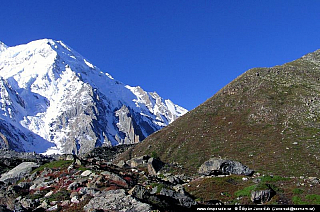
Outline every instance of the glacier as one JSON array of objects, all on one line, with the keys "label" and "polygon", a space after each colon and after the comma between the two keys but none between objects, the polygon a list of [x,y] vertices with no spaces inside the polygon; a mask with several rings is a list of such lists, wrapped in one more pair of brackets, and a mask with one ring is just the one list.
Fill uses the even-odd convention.
[{"label": "glacier", "polygon": [[104,72],[63,42],[50,39],[41,39],[26,44],[9,47],[0,41],[0,148],[7,148],[19,151],[33,151],[46,154],[60,154],[64,153],[79,154],[87,152],[98,146],[109,146],[138,143],[152,133],[171,123],[189,111],[175,104],[170,100],[165,100],[155,92],[147,92],[138,86],[130,86],[116,80],[108,73]]}]

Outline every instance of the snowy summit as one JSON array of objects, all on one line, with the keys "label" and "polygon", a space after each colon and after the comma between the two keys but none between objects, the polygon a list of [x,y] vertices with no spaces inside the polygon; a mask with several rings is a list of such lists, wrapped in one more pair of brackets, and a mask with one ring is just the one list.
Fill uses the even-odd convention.
[{"label": "snowy summit", "polygon": [[133,87],[122,83],[116,80],[109,74],[102,71],[78,53],[62,42],[49,39],[42,39],[27,44],[10,47],[0,42],[0,148],[8,148],[20,151],[33,151],[50,154],[55,153],[70,153],[77,154],[87,152],[97,146],[108,145],[130,144],[139,142],[152,133],[169,124],[188,111],[168,100],[163,99],[155,92],[146,92],[140,87]]}]

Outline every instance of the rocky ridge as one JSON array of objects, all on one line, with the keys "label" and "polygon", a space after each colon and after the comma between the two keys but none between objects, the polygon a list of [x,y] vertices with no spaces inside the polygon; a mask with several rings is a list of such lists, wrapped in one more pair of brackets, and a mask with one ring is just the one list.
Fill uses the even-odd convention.
[{"label": "rocky ridge", "polygon": [[[242,174],[209,172],[203,175],[200,169],[198,175],[191,176],[174,174],[175,170],[183,168],[177,164],[166,164],[157,158],[153,158],[147,155],[126,161],[120,161],[114,160],[115,156],[124,151],[124,149],[102,147],[83,156],[68,155],[61,155],[49,162],[46,157],[39,161],[42,165],[32,162],[33,170],[17,172],[15,176],[7,174],[17,170],[17,166],[1,176],[0,185],[0,210],[5,211],[111,211],[148,211],[152,210],[169,211],[193,211],[198,207],[204,207],[217,204],[267,204],[271,202],[279,204],[291,204],[295,203],[288,195],[293,192],[283,193],[294,186],[294,192],[310,189],[314,191],[320,191],[320,182],[318,178],[304,178],[300,177],[280,178],[276,176],[264,176],[258,173],[251,174],[247,176]],[[233,161],[230,166],[223,164],[219,169],[231,170],[236,162],[240,167],[239,162]],[[207,162],[202,165],[211,169]],[[30,162],[19,163],[18,167]],[[19,175],[19,180],[15,177]],[[219,190],[220,185],[223,190]],[[241,167],[247,167],[241,164]]]},{"label": "rocky ridge", "polygon": [[[177,181],[173,181],[160,178],[156,173],[148,173],[148,169],[159,171],[164,165],[160,160],[145,156],[148,160],[138,164],[133,167],[128,166],[129,161],[116,166],[111,163],[113,156],[124,150],[120,147],[116,147],[108,148],[100,148],[80,157],[73,155],[59,155],[59,159],[46,163],[39,167],[33,162],[24,162],[20,164],[6,173],[2,174],[0,182],[0,203],[2,210],[13,211],[30,211],[36,210],[43,211],[70,210],[91,211],[95,210],[138,211],[148,211],[152,209],[159,209],[168,211],[185,210],[187,211],[197,204]],[[18,167],[33,163],[33,172],[30,168],[28,172],[21,169],[18,173]],[[178,182],[182,183],[187,178],[180,176]],[[16,176],[11,175],[14,171],[16,171]],[[143,165],[148,163],[148,167]]]}]

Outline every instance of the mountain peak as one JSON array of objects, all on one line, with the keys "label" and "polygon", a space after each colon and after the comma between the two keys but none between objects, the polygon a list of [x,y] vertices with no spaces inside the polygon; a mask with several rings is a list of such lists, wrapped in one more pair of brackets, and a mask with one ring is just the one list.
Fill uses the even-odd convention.
[{"label": "mountain peak", "polygon": [[8,46],[4,44],[4,43],[0,41],[0,52],[5,51],[8,47]]},{"label": "mountain peak", "polygon": [[[61,41],[57,41],[50,39],[41,39],[29,43],[8,48],[0,54],[0,75],[10,87],[12,95],[8,95],[7,101],[0,101],[0,119],[9,120],[9,124],[2,126],[13,126],[19,130],[19,135],[13,136],[0,128],[0,134],[9,134],[5,141],[11,141],[12,146],[21,146],[26,151],[31,151],[51,153],[69,153],[78,154],[87,152],[97,146],[107,145],[129,144],[139,142],[152,133],[169,124],[186,112],[179,106],[174,104],[170,101],[165,100],[158,95],[144,91],[140,86],[136,89],[119,82],[92,64],[84,57]],[[5,114],[14,114],[15,120],[6,118]],[[33,145],[40,142],[45,145],[41,147]],[[2,140],[0,136],[0,149]]]}]

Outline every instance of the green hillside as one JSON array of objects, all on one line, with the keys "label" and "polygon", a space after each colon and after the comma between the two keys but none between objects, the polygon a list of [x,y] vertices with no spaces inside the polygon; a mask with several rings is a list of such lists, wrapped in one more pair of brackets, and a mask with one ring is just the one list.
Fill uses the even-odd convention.
[{"label": "green hillside", "polygon": [[127,153],[126,157],[140,156],[144,154],[157,155],[165,162],[175,162],[181,165],[186,173],[195,173],[200,165],[205,161],[214,156],[228,159],[237,160],[255,170],[263,173],[287,176],[318,176],[320,171],[320,49],[290,63],[270,68],[255,68],[249,70],[234,80],[205,102],[170,125],[150,136]]}]

